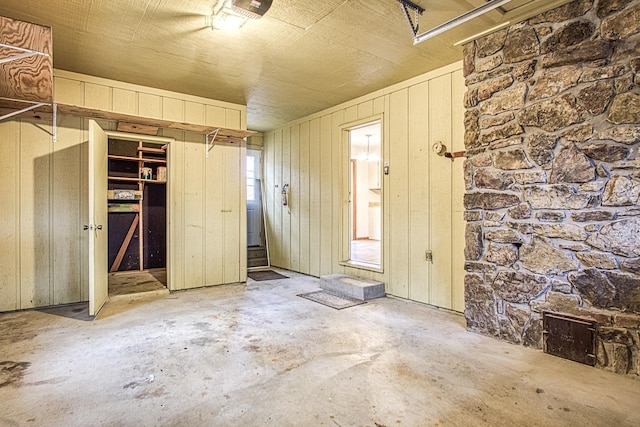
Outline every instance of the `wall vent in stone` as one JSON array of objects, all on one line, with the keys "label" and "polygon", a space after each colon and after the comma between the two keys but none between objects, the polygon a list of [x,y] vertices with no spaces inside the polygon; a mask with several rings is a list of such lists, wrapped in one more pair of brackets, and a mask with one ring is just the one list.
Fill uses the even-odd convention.
[{"label": "wall vent in stone", "polygon": [[592,366],[596,364],[596,323],[592,321],[550,312],[543,312],[543,333],[544,339],[543,344],[544,352],[553,355]]}]

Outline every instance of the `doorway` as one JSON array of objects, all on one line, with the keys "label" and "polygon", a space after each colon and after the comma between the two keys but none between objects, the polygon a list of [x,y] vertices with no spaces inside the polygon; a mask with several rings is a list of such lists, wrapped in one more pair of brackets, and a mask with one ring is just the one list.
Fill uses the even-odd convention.
[{"label": "doorway", "polygon": [[350,173],[349,189],[350,193],[349,261],[355,263],[380,269],[382,265],[382,228],[381,215],[382,209],[381,162],[382,130],[381,121],[377,120],[348,129]]},{"label": "doorway", "polygon": [[108,133],[108,186],[107,190],[108,216],[108,290],[110,299],[123,296],[146,292],[162,293],[167,292],[167,180],[168,174],[167,153],[168,143],[146,140],[139,135],[116,134]]},{"label": "doorway", "polygon": [[269,267],[268,248],[264,223],[264,218],[262,190],[262,173],[261,150],[248,148],[246,158],[246,189],[247,199],[246,203],[247,215],[247,267],[251,269],[265,267]]}]

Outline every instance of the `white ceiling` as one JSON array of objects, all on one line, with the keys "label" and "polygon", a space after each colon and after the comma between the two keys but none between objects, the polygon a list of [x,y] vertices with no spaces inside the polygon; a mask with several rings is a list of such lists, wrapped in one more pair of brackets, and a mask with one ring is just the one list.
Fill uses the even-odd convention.
[{"label": "white ceiling", "polygon": [[[206,26],[205,17],[211,13],[213,0],[1,0],[0,15],[53,27],[54,68],[247,105],[249,129],[263,131],[462,59],[461,48],[452,46],[455,42],[492,27],[513,15],[546,8],[560,0],[514,0],[502,9],[491,12],[419,45],[413,47],[413,34],[398,0],[275,0],[264,18],[250,21],[235,33],[215,31]],[[427,10],[420,20],[420,33],[482,4],[484,0],[413,0]]]}]

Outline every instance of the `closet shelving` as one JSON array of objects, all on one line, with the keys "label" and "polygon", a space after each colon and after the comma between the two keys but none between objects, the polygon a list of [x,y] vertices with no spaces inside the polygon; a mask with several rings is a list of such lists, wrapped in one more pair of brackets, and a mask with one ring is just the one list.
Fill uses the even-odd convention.
[{"label": "closet shelving", "polygon": [[150,232],[149,224],[145,223],[145,205],[145,194],[151,194],[145,190],[146,185],[163,186],[154,193],[164,192],[167,173],[166,146],[158,146],[138,140],[137,147],[133,141],[110,141],[108,158],[109,162],[108,182],[109,214],[112,221],[115,215],[121,216],[127,213],[131,218],[131,222],[109,270],[113,272],[120,270],[122,262],[133,240],[137,236],[138,269],[143,270],[149,266],[145,265],[145,260],[149,259],[148,252],[154,250],[146,239]]}]

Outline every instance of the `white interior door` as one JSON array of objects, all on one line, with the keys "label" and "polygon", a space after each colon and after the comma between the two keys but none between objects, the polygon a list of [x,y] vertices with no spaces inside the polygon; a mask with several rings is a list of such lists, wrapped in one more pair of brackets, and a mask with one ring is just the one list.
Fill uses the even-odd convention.
[{"label": "white interior door", "polygon": [[89,223],[84,226],[89,235],[89,313],[92,317],[97,314],[108,299],[108,270],[107,265],[108,259],[107,206],[107,146],[108,138],[106,134],[95,121],[89,120],[88,172],[89,181],[88,190],[89,199],[88,216]]}]

